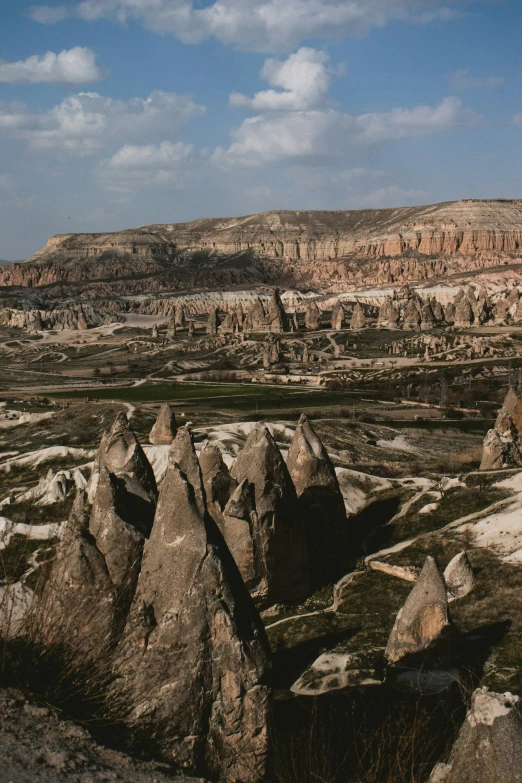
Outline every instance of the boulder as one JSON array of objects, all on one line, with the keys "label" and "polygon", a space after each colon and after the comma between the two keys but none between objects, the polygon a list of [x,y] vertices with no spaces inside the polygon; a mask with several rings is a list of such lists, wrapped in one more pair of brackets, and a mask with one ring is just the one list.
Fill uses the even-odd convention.
[{"label": "boulder", "polygon": [[471,705],[453,748],[448,764],[437,764],[430,777],[429,783],[520,783],[522,779],[522,711],[520,698],[508,692],[503,694],[492,692],[485,687],[476,690],[472,696]]},{"label": "boulder", "polygon": [[464,597],[470,593],[475,584],[475,577],[474,572],[466,552],[462,551],[451,560],[444,572],[444,579],[446,583],[448,598],[450,602]]},{"label": "boulder", "polygon": [[334,466],[327,452],[306,416],[302,415],[296,428],[287,459],[287,466],[297,494],[300,512],[306,526],[309,557],[310,578],[312,587],[317,587],[336,580],[340,575],[340,569],[347,566],[350,554],[350,544],[344,500],[339,485]]},{"label": "boulder", "polygon": [[175,415],[168,403],[164,403],[160,408],[155,422],[149,434],[149,440],[152,445],[170,445],[175,437],[177,429]]},{"label": "boulder", "polygon": [[436,562],[433,557],[428,556],[418,580],[397,617],[386,647],[386,657],[391,664],[396,664],[408,656],[422,652],[439,640],[445,629],[449,627],[449,622],[447,592],[445,582]]},{"label": "boulder", "polygon": [[283,458],[269,430],[264,423],[258,423],[249,435],[243,448],[239,453],[230,471],[239,486],[245,479],[252,488],[256,515],[255,526],[252,531],[256,553],[256,584],[253,594],[259,606],[264,608],[278,603],[297,604],[307,596],[309,579],[305,525],[298,513],[296,491]]},{"label": "boulder", "polygon": [[207,509],[218,526],[222,529],[223,523],[223,510],[228,502],[231,494],[236,486],[224,461],[220,449],[215,445],[207,441],[199,456],[199,461],[205,496]]},{"label": "boulder", "polygon": [[114,668],[116,680],[109,694],[109,703],[137,737],[146,737],[164,759],[187,771],[222,781],[253,783],[265,777],[269,713],[269,693],[267,682],[270,666],[269,646],[263,626],[232,558],[217,527],[206,513],[199,510],[192,486],[171,452],[150,539],[145,547],[140,578],[123,637],[117,651]]}]

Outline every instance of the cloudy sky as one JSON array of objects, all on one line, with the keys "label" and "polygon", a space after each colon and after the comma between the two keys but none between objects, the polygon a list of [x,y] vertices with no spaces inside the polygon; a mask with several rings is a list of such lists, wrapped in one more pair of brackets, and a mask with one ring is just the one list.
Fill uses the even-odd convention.
[{"label": "cloudy sky", "polygon": [[39,6],[23,0],[2,0],[0,17],[0,258],[11,260],[31,256],[52,234],[75,231],[102,231],[209,216],[232,216],[272,209],[349,209],[417,204],[471,197],[522,197],[522,66],[521,57],[522,3],[518,0],[86,0]]}]

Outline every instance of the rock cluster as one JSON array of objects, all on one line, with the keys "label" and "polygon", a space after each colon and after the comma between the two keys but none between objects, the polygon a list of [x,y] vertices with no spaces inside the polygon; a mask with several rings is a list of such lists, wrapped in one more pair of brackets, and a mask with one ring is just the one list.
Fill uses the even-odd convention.
[{"label": "rock cluster", "polygon": [[466,552],[463,551],[454,557],[447,566],[444,572],[444,578],[447,588],[448,598],[450,602],[464,597],[470,593],[475,584],[475,575]]},{"label": "rock cluster", "polygon": [[437,764],[430,777],[429,783],[518,783],[522,780],[522,711],[520,698],[510,693],[501,694],[490,691],[486,688],[480,688],[473,693],[470,708],[451,753],[448,764]]},{"label": "rock cluster", "polygon": [[522,465],[522,399],[511,388],[507,394],[502,408],[498,415],[494,428],[488,431],[484,441],[480,470],[494,470],[506,467]]}]

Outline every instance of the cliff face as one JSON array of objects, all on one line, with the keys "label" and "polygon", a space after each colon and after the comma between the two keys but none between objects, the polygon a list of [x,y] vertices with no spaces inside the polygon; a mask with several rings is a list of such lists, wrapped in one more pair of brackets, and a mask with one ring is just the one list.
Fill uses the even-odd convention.
[{"label": "cliff face", "polygon": [[98,289],[106,290],[106,281],[118,281],[117,291],[156,290],[255,282],[281,282],[286,284],[322,286],[401,283],[521,261],[522,255],[522,201],[491,200],[487,201],[466,200],[422,207],[352,211],[279,211],[228,219],[201,219],[188,223],[158,225],[107,234],[65,234],[52,237],[46,246],[25,262],[0,268],[0,286],[35,286],[95,282]]}]

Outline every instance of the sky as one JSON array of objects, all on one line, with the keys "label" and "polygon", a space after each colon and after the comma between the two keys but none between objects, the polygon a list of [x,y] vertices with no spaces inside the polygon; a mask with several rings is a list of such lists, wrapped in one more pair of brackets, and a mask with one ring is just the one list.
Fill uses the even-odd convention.
[{"label": "sky", "polygon": [[0,259],[12,260],[30,257],[55,233],[102,232],[155,223],[174,223],[204,217],[228,217],[278,209],[355,209],[402,206],[468,198],[522,198],[522,66],[521,57],[522,3],[518,0],[89,0],[40,5],[24,0],[2,0],[0,12]]}]

